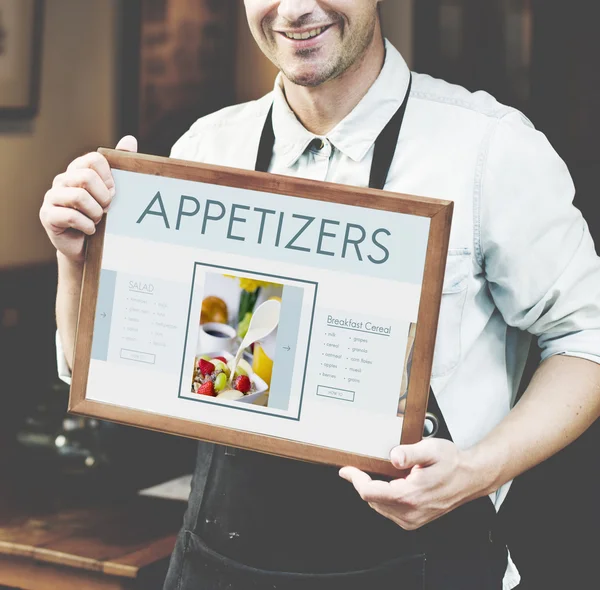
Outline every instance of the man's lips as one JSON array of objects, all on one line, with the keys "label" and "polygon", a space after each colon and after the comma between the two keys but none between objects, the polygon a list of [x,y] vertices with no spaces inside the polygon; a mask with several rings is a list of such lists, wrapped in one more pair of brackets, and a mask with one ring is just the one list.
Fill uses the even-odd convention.
[{"label": "man's lips", "polygon": [[308,47],[313,46],[319,43],[323,37],[334,25],[330,24],[331,25],[313,26],[309,28],[290,30],[280,30],[274,31],[287,42],[296,47]]}]

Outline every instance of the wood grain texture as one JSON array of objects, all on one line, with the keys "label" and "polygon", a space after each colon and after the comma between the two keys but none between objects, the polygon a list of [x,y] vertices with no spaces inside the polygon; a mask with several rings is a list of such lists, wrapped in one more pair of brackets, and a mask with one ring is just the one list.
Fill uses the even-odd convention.
[{"label": "wood grain texture", "polygon": [[181,524],[185,503],[138,496],[109,505],[72,509],[61,509],[34,516],[11,516],[11,510],[1,515],[4,522],[0,527],[0,556],[12,561],[27,560],[32,564],[50,564],[57,567],[131,579],[137,579],[152,566],[169,558],[175,544],[176,537]]},{"label": "wood grain texture", "polygon": [[7,507],[0,512],[4,522],[0,522],[0,554],[33,557],[38,548],[49,546],[62,540],[79,534],[96,526],[98,522],[105,518],[104,513],[81,509],[71,510],[64,510],[51,514],[33,516],[26,514],[17,515],[11,507]]},{"label": "wood grain texture", "polygon": [[75,349],[69,403],[69,412],[72,407],[85,399],[91,355],[94,323],[102,260],[106,221],[106,215],[97,226],[96,233],[87,240],[86,251],[86,261],[83,276],[78,320],[75,343]]},{"label": "wood grain texture", "polygon": [[129,580],[106,576],[89,572],[83,572],[46,564],[33,562],[28,559],[17,557],[9,557],[0,555],[0,585],[23,590],[132,590],[136,587],[133,582]]},{"label": "wood grain texture", "polygon": [[98,572],[102,572],[102,562],[94,558],[82,556],[68,551],[74,551],[74,546],[71,540],[66,540],[66,551],[60,551],[55,549],[41,548],[34,549],[33,559],[38,562],[42,562],[50,564],[54,564],[76,569]]},{"label": "wood grain texture", "polygon": [[[100,152],[107,158],[112,168],[141,174],[154,175],[297,197],[318,201],[362,207],[430,218],[431,225],[421,303],[419,313],[412,371],[401,442],[421,440],[427,402],[438,314],[451,220],[452,202],[341,185],[169,159],[100,148]],[[352,465],[369,472],[393,477],[399,475],[389,461],[269,436],[220,427],[87,400],[85,395],[89,370],[96,303],[101,268],[105,226],[104,221],[93,236],[89,239],[78,326],[69,412],[109,420],[129,425],[305,461],[340,466]]]},{"label": "wood grain texture", "polygon": [[431,374],[441,299],[443,282],[445,271],[453,210],[452,203],[431,219],[431,223],[424,277],[418,316],[411,372],[401,439],[401,444],[414,444],[422,440],[429,395]]},{"label": "wood grain texture", "polygon": [[114,559],[109,560],[103,564],[103,570],[105,574],[125,577],[136,578],[141,568],[160,560],[171,554],[175,546],[177,534],[173,534],[162,538],[133,552]]}]

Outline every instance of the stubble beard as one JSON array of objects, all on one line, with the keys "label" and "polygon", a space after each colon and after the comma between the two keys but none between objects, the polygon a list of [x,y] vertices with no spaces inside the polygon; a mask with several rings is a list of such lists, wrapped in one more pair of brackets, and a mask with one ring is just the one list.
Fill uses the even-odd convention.
[{"label": "stubble beard", "polygon": [[[355,40],[347,47],[342,46],[339,55],[320,67],[318,71],[313,71],[307,74],[298,75],[291,71],[277,59],[273,60],[275,64],[289,81],[299,86],[314,88],[341,76],[347,71],[354,66],[358,66],[363,59],[374,38],[375,32],[376,21],[374,21],[367,34]],[[319,49],[306,49],[296,51],[296,58],[309,60]]]}]

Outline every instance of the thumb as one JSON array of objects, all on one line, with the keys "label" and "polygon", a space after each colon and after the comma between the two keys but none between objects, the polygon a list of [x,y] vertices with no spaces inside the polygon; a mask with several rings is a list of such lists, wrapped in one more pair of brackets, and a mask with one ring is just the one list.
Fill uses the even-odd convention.
[{"label": "thumb", "polygon": [[418,465],[423,466],[431,465],[437,461],[437,454],[429,441],[422,441],[412,445],[401,445],[391,450],[390,459],[393,465],[398,469],[403,470],[410,469]]},{"label": "thumb", "polygon": [[138,149],[138,144],[137,140],[134,136],[128,135],[124,137],[117,143],[116,148],[118,150],[132,152],[136,153]]}]

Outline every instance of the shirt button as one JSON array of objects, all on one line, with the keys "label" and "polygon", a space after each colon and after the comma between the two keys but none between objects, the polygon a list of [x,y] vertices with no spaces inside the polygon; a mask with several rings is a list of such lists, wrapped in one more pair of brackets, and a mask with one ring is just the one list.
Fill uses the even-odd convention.
[{"label": "shirt button", "polygon": [[324,141],[320,138],[315,138],[311,143],[312,148],[318,150],[318,151],[322,150],[325,146],[325,145]]}]

